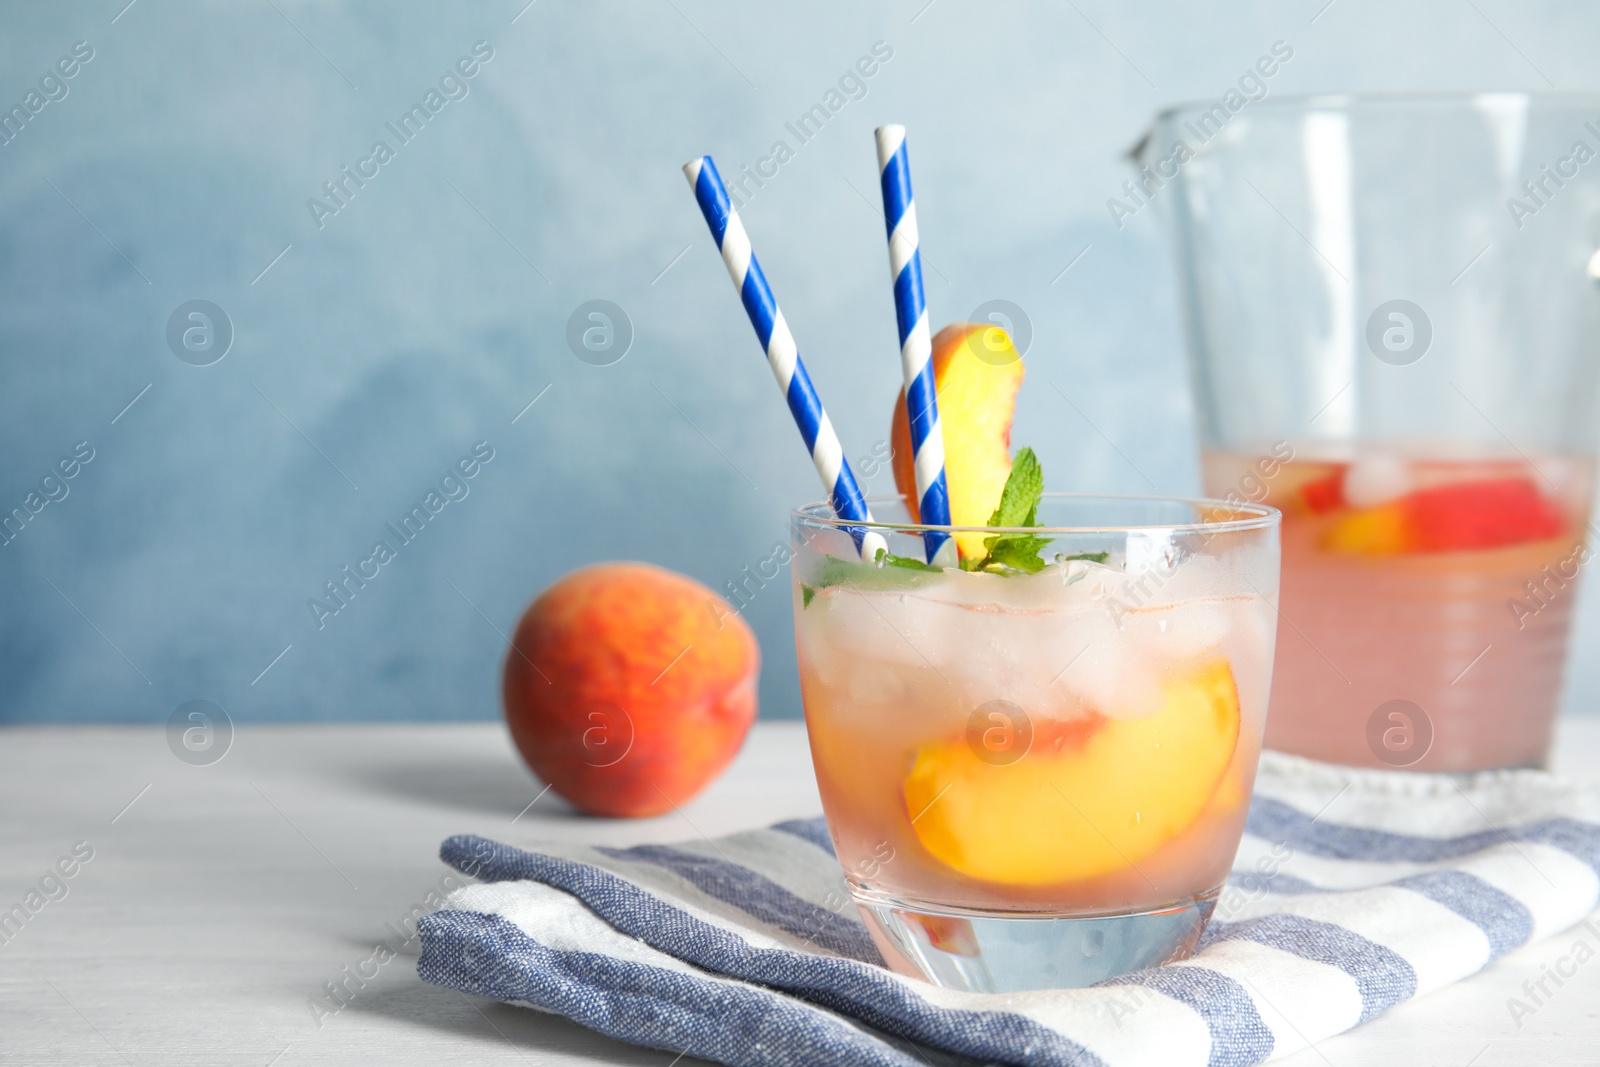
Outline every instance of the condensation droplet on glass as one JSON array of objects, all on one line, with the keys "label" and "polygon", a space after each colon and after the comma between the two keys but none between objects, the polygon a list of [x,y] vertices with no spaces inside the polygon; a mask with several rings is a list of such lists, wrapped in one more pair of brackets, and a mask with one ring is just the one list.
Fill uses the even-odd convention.
[{"label": "condensation droplet on glass", "polygon": [[1169,620],[1164,618],[1159,620],[1158,619],[1157,627],[1159,632],[1164,634],[1166,632]]},{"label": "condensation droplet on glass", "polygon": [[1080,943],[1082,955],[1088,958],[1096,957],[1103,951],[1105,939],[1105,931],[1097,927],[1088,931],[1084,934]]}]

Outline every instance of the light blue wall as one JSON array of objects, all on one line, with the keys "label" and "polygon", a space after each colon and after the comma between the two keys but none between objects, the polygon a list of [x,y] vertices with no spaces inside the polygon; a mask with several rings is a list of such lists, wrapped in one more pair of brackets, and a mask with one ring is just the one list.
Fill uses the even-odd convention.
[{"label": "light blue wall", "polygon": [[[1592,58],[1600,10],[1581,5],[1343,0],[1296,3],[856,4],[567,3],[497,4],[172,3],[95,4],[10,5],[0,17],[0,103],[17,102],[80,39],[95,55],[0,153],[0,505],[9,510],[80,440],[95,456],[0,556],[0,720],[162,720],[183,700],[213,699],[239,720],[488,718],[496,715],[502,639],[531,595],[571,567],[601,558],[648,558],[719,587],[784,539],[787,508],[819,491],[677,167],[707,151],[731,174],[784,139],[796,152],[744,211],[757,248],[852,458],[884,439],[899,374],[870,130],[886,120],[909,124],[933,319],[948,322],[997,297],[1022,305],[1036,331],[1014,441],[1038,449],[1054,488],[1193,491],[1198,477],[1166,248],[1153,210],[1116,229],[1105,206],[1126,177],[1118,158],[1162,101],[1219,96],[1277,39],[1295,49],[1271,90],[1600,87]],[[320,632],[305,603],[480,440],[495,456],[417,539]],[[336,214],[315,223],[305,203],[385,131],[480,39],[494,58]],[[747,609],[764,647],[763,713],[798,714],[787,589],[770,586]],[[592,297],[621,304],[637,332],[629,353],[611,367],[581,363],[563,340],[568,314]],[[237,332],[226,358],[206,368],[180,362],[165,343],[168,315],[192,298],[220,304]],[[894,55],[808,144],[786,128],[880,40]],[[1594,705],[1600,678],[1591,655],[1576,676],[1574,704]],[[1594,648],[1596,586],[1590,584],[1577,641]]]}]

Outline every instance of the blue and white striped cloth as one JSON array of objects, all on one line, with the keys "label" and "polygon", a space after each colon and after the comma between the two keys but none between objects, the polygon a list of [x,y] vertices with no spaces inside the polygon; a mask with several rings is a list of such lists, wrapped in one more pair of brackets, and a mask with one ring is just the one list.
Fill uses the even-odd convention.
[{"label": "blue and white striped cloth", "polygon": [[[821,819],[798,821],[718,839],[620,849],[559,845],[526,850],[476,837],[451,837],[441,849],[444,860],[483,882],[462,888],[422,923],[421,977],[442,986],[561,1014],[618,1039],[733,1065],[896,1065],[987,1063],[1058,1065],[1246,1065],[1287,1054],[1476,972],[1512,948],[1580,923],[1600,901],[1600,795],[1540,772],[1510,771],[1458,777],[1353,771],[1268,753],[1263,761],[1246,837],[1203,947],[1192,959],[1083,989],[993,995],[945,990],[888,972],[846,897]],[[1585,936],[1600,942],[1600,922],[1589,920]]]}]

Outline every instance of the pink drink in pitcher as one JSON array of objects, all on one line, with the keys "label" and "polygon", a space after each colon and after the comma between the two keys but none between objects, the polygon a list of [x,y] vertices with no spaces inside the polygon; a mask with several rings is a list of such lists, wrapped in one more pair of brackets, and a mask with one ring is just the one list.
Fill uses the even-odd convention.
[{"label": "pink drink in pitcher", "polygon": [[1279,750],[1347,763],[1449,771],[1543,763],[1556,715],[1576,580],[1588,554],[1585,539],[1594,466],[1583,457],[1439,459],[1397,452],[1364,454],[1354,460],[1293,458],[1281,463],[1213,451],[1204,458],[1207,489],[1218,496],[1245,486],[1282,513],[1281,613],[1266,744]]}]

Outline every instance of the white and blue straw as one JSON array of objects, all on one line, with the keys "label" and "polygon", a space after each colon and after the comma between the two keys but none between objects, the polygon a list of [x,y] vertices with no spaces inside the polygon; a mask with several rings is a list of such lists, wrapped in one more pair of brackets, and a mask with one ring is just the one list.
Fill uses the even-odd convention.
[{"label": "white and blue straw", "polygon": [[[920,261],[919,239],[903,125],[882,125],[875,132],[904,381],[904,393],[910,432],[920,522],[927,525],[948,526],[951,520],[942,440],[933,367],[931,340]],[[946,533],[930,531],[923,535],[928,562],[937,566],[955,566],[955,545]]]},{"label": "white and blue straw", "polygon": [[[838,517],[848,522],[872,523],[872,517],[837,437],[801,359],[795,341],[762,272],[738,214],[733,210],[725,187],[710,156],[705,156],[685,164],[683,168],[702,212],[794,418]],[[852,526],[849,530],[864,560],[874,561],[879,550],[888,548],[885,539],[876,532]]]}]

